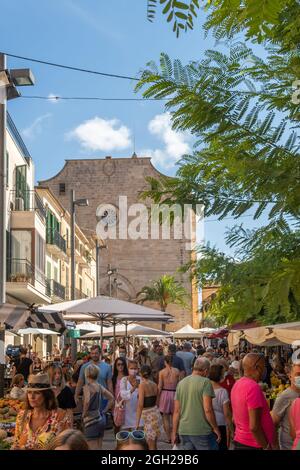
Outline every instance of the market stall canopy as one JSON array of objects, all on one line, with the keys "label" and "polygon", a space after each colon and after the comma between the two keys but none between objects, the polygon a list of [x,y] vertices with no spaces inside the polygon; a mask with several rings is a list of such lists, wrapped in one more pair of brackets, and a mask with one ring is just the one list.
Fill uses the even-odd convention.
[{"label": "market stall canopy", "polygon": [[221,328],[214,331],[214,332],[208,335],[208,338],[213,339],[223,339],[227,337],[229,333],[229,330],[226,328]]},{"label": "market stall canopy", "polygon": [[46,329],[32,328],[27,328],[25,329],[20,329],[18,332],[18,334],[23,335],[39,335],[37,334],[46,335],[57,335],[58,333],[54,331]]},{"label": "market stall canopy", "polygon": [[291,323],[263,326],[241,330],[230,330],[228,337],[229,350],[231,351],[238,347],[239,342],[242,338],[252,344],[262,346],[275,346],[288,344],[292,344],[296,340],[300,339],[300,322],[293,322]]},{"label": "market stall canopy", "polygon": [[214,328],[205,327],[203,328],[195,330],[202,334],[202,336],[206,336],[206,335],[214,333],[217,330]]},{"label": "market stall canopy", "polygon": [[152,309],[144,306],[105,296],[98,296],[93,298],[74,300],[52,305],[46,305],[38,308],[38,311],[43,313],[52,312],[58,312],[69,316],[65,319],[71,319],[71,316],[75,321],[78,314],[78,319],[83,318],[88,321],[92,318],[101,319],[125,318],[129,321],[142,317],[146,318],[152,316],[154,320],[156,319],[161,322],[164,321],[168,322],[172,317],[170,314],[164,313],[158,310]]},{"label": "market stall canopy", "polygon": [[63,333],[66,329],[64,321],[61,314],[56,312],[41,313],[36,311],[36,310],[25,305],[14,305],[6,303],[0,306],[0,324],[2,323],[7,328],[16,331],[22,328],[37,328],[53,330],[59,333]]},{"label": "market stall canopy", "polygon": [[[134,336],[153,336],[157,337],[162,336],[170,336],[173,334],[161,330],[155,329],[145,326],[134,323],[127,326],[127,335]],[[115,336],[121,336],[121,337],[126,335],[126,327],[123,325],[117,325],[115,329]],[[110,327],[103,329],[103,337],[114,337],[114,328]],[[100,337],[99,333],[92,332],[82,336],[81,339],[91,339],[95,338],[95,339]]]},{"label": "market stall canopy", "polygon": [[186,325],[177,331],[173,333],[173,336],[177,338],[199,338],[203,337],[203,334],[198,331],[188,324],[189,325]]}]

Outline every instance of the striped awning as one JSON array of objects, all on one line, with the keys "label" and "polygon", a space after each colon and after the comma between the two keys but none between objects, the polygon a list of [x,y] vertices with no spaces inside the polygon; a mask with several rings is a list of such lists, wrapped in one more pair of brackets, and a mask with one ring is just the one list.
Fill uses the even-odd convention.
[{"label": "striped awning", "polygon": [[4,326],[6,329],[10,329],[17,330],[21,328],[25,325],[30,313],[26,305],[14,305],[6,303],[0,306],[0,326]]},{"label": "striped awning", "polygon": [[57,332],[61,334],[66,330],[66,326],[64,322],[62,314],[55,312],[48,313],[34,312],[30,312],[28,319],[26,321],[26,327],[31,328],[46,329],[51,330]]},{"label": "striped awning", "polygon": [[14,305],[6,303],[0,306],[0,326],[5,326],[6,329],[17,331],[23,328],[38,328],[47,329],[63,333],[66,328],[62,315],[56,312],[44,313],[38,312],[25,305]]}]

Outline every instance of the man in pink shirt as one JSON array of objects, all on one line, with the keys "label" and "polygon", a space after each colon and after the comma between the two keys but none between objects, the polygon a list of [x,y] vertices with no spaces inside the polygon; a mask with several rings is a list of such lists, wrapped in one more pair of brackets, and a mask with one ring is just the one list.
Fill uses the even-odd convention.
[{"label": "man in pink shirt", "polygon": [[266,399],[258,383],[262,379],[265,367],[265,359],[263,354],[248,353],[243,360],[244,376],[235,383],[231,393],[231,399],[233,414],[233,418],[235,425],[234,446],[235,450],[271,450],[274,444],[275,434],[275,429]]}]

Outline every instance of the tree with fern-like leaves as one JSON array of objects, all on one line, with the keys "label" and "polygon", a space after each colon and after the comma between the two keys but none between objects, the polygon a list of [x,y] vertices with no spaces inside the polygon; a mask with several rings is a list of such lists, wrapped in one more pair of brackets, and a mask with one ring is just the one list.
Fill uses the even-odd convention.
[{"label": "tree with fern-like leaves", "polygon": [[[137,90],[143,90],[144,98],[163,98],[167,100],[166,108],[171,114],[174,130],[190,131],[196,140],[193,154],[183,156],[175,178],[148,179],[151,189],[143,194],[165,204],[205,204],[205,216],[214,215],[221,219],[229,215],[237,219],[250,209],[254,210],[254,220],[264,214],[268,215],[269,223],[260,229],[248,231],[238,224],[226,233],[226,241],[235,251],[234,257],[230,257],[209,246],[200,249],[202,255],[187,267],[200,286],[213,283],[221,286],[210,307],[210,314],[225,323],[257,319],[266,324],[300,319],[300,252],[299,248],[300,228],[300,157],[299,134],[300,100],[293,87],[300,76],[299,43],[299,2],[284,1],[267,2],[267,9],[250,8],[250,2],[211,1],[211,11],[205,26],[208,31],[212,31],[218,39],[226,37],[232,42],[228,55],[212,49],[206,52],[203,60],[184,65],[178,60],[171,61],[167,54],[161,54],[159,64],[149,63],[141,75]],[[243,43],[232,41],[237,32],[243,32],[254,41],[260,41],[265,48],[266,59],[259,58]],[[237,23],[239,16],[244,15],[245,21]],[[237,10],[228,8],[234,4]]]}]

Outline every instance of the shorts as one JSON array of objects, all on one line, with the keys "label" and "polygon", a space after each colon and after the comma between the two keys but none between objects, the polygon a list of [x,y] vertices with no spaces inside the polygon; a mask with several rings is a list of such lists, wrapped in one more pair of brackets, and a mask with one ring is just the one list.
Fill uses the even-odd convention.
[{"label": "shorts", "polygon": [[86,427],[84,426],[83,432],[86,439],[91,440],[96,439],[103,438],[106,424],[106,420],[105,416],[102,416],[102,419],[98,422],[90,426]]}]

